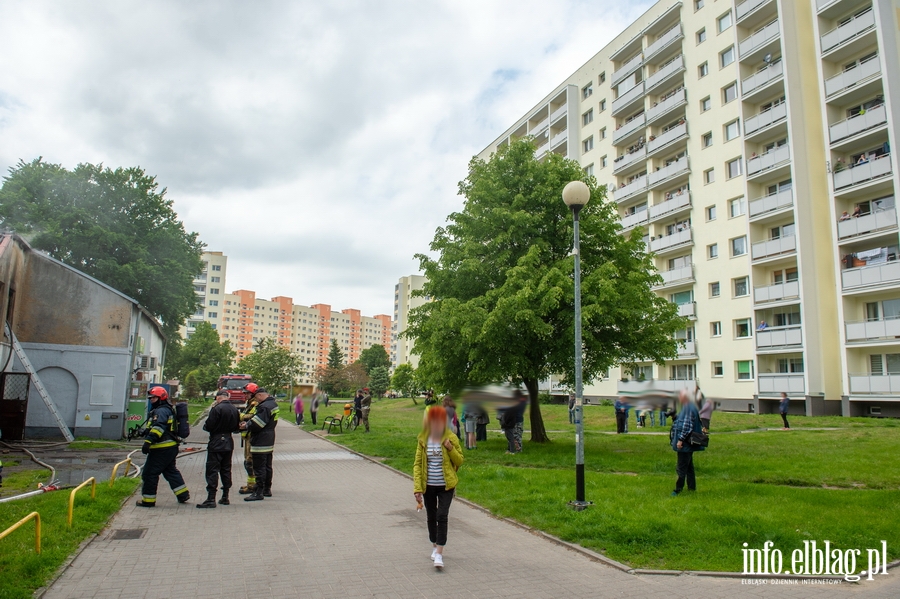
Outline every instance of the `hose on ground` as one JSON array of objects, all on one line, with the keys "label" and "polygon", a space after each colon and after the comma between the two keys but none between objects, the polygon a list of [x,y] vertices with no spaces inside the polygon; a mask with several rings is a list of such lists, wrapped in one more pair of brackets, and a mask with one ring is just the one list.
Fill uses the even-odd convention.
[{"label": "hose on ground", "polygon": [[12,445],[4,442],[0,442],[0,445],[14,451],[21,451],[25,453],[30,457],[32,461],[41,466],[50,470],[51,474],[50,478],[47,484],[50,485],[56,480],[56,471],[54,467],[40,460],[30,451],[24,447]]}]

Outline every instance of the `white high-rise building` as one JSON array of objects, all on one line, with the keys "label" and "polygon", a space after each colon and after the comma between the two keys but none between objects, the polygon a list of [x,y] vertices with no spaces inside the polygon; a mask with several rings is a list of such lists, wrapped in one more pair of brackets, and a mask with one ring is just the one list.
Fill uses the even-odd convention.
[{"label": "white high-rise building", "polygon": [[227,257],[221,252],[204,252],[202,256],[203,268],[201,272],[193,281],[194,290],[201,302],[196,312],[187,321],[181,329],[181,334],[184,339],[188,339],[193,333],[197,324],[204,321],[209,322],[222,336],[222,321],[224,310],[225,287],[227,266]]},{"label": "white high-rise building", "polygon": [[424,304],[428,298],[414,296],[413,292],[422,290],[426,280],[423,275],[408,275],[400,278],[395,288],[394,297],[394,312],[392,338],[390,353],[393,367],[406,363],[411,364],[414,368],[418,366],[419,357],[412,352],[414,344],[412,340],[406,338],[401,334],[408,328],[409,316],[411,310]]}]

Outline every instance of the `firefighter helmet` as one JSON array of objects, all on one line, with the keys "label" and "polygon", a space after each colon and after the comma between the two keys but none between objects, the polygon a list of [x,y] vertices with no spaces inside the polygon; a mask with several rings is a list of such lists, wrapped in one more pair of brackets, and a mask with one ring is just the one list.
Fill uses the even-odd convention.
[{"label": "firefighter helmet", "polygon": [[251,382],[244,386],[243,389],[244,392],[249,394],[252,396],[259,392],[260,388],[256,383]]},{"label": "firefighter helmet", "polygon": [[148,398],[152,401],[167,401],[169,396],[167,391],[161,386],[151,388],[148,392]]}]

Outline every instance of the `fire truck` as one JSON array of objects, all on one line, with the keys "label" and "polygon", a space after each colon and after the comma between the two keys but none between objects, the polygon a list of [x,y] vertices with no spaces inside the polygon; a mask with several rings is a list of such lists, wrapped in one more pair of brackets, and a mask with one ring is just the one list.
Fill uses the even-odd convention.
[{"label": "fire truck", "polygon": [[229,402],[235,404],[245,404],[245,396],[242,390],[244,386],[253,381],[249,374],[230,374],[222,375],[218,380],[217,387],[220,390],[225,389],[229,394]]}]

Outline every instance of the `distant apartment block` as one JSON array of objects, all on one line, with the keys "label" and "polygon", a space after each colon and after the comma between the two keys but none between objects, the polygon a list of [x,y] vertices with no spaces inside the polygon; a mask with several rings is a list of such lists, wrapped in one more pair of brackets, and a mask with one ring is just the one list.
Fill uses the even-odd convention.
[{"label": "distant apartment block", "polygon": [[405,338],[402,334],[408,327],[410,311],[424,304],[427,300],[423,297],[414,297],[414,292],[423,290],[426,279],[423,275],[408,275],[400,278],[394,289],[394,313],[392,337],[392,342],[390,351],[393,367],[406,363],[411,364],[414,368],[418,366],[419,358],[413,351],[414,344],[412,340]]},{"label": "distant apartment block", "polygon": [[221,334],[227,267],[227,257],[221,252],[204,252],[202,256],[203,266],[201,272],[193,281],[194,290],[201,304],[195,313],[189,318],[181,329],[181,334],[184,339],[188,339],[194,332],[196,325],[203,321],[208,322]]}]

